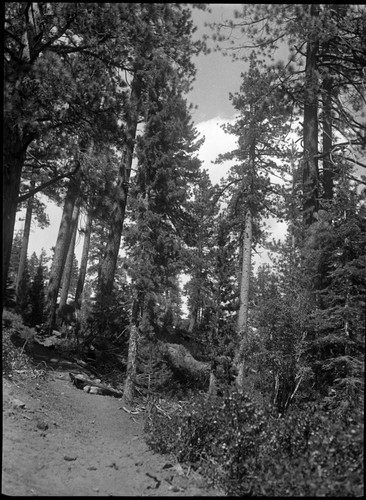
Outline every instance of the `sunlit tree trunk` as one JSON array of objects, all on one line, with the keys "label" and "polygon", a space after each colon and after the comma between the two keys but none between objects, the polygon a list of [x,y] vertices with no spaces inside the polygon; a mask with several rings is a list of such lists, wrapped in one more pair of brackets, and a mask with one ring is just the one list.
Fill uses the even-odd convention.
[{"label": "sunlit tree trunk", "polygon": [[90,245],[92,217],[88,214],[84,231],[84,238],[83,247],[80,265],[78,280],[75,295],[75,306],[78,311],[81,307],[81,299],[83,291],[87,269],[88,258]]},{"label": "sunlit tree trunk", "polygon": [[[19,291],[19,287],[22,280],[26,264],[28,248],[30,232],[31,228],[32,217],[33,205],[33,195],[28,199],[27,206],[24,227],[21,252],[20,257],[17,276],[16,283],[16,296],[18,299]],[[30,185],[30,189],[33,189],[36,181],[32,180]]]},{"label": "sunlit tree trunk", "polygon": [[126,377],[124,388],[124,393],[123,398],[126,403],[129,404],[132,402],[135,395],[135,386],[137,363],[138,339],[139,335],[138,328],[138,314],[139,308],[138,304],[137,299],[134,299],[132,307],[132,316],[130,325],[130,329],[128,355]]},{"label": "sunlit tree trunk", "polygon": [[325,200],[333,200],[333,183],[334,173],[331,158],[332,136],[332,78],[326,78],[323,83],[324,94],[323,95],[323,154],[325,155],[323,158],[323,174],[324,196]]},{"label": "sunlit tree trunk", "polygon": [[77,232],[78,220],[80,208],[79,204],[76,203],[74,207],[71,225],[70,230],[72,235],[68,251],[63,274],[62,285],[60,297],[59,310],[61,311],[64,306],[66,305],[69,291],[72,273],[72,268],[74,257],[75,244],[76,240]]},{"label": "sunlit tree trunk", "polygon": [[112,293],[115,272],[120,246],[128,194],[128,186],[132,166],[134,146],[137,128],[138,118],[138,103],[141,91],[140,82],[136,76],[132,83],[130,102],[131,102],[131,113],[127,120],[126,133],[126,142],[124,154],[121,163],[120,172],[114,200],[114,209],[111,214],[109,232],[107,243],[100,271],[100,289],[102,296],[108,296]]},{"label": "sunlit tree trunk", "polygon": [[249,302],[249,290],[250,286],[251,264],[252,236],[252,217],[251,210],[247,208],[245,216],[245,223],[243,239],[242,254],[242,264],[240,286],[240,303],[238,315],[238,321],[237,328],[240,340],[239,348],[236,361],[238,372],[236,382],[238,390],[242,391],[244,387],[244,371],[245,365],[244,358],[247,341],[248,316]]},{"label": "sunlit tree trunk", "polygon": [[47,316],[46,329],[50,334],[54,328],[56,317],[57,299],[65,264],[72,234],[71,229],[75,203],[79,192],[79,176],[77,173],[75,177],[70,179],[68,190],[65,198],[63,211],[62,215],[56,245],[50,275],[47,291],[46,304],[46,312]]}]

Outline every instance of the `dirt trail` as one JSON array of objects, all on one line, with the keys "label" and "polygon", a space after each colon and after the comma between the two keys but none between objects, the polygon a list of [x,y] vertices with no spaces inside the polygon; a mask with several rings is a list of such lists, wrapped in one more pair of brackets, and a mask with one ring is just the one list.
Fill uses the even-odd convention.
[{"label": "dirt trail", "polygon": [[2,493],[7,495],[44,496],[128,496],[218,496],[219,492],[205,488],[203,480],[194,473],[184,474],[182,469],[166,456],[159,455],[149,450],[143,438],[143,416],[127,414],[122,408],[122,401],[113,397],[89,394],[71,384],[67,371],[57,370],[49,374],[45,380],[26,377],[22,373],[15,376],[12,382],[4,378],[3,385],[3,424]]}]

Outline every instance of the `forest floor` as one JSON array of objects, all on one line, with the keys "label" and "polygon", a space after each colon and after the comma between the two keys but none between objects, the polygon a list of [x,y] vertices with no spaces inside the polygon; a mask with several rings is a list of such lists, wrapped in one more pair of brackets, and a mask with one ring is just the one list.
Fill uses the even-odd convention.
[{"label": "forest floor", "polygon": [[45,377],[38,377],[26,372],[13,373],[11,378],[3,378],[3,423],[2,494],[17,496],[221,496],[222,492],[210,489],[199,475],[182,464],[178,464],[172,457],[157,454],[150,450],[145,441],[143,427],[145,415],[143,411],[133,414],[118,398],[84,392],[71,383],[68,369],[59,367],[45,372]]}]

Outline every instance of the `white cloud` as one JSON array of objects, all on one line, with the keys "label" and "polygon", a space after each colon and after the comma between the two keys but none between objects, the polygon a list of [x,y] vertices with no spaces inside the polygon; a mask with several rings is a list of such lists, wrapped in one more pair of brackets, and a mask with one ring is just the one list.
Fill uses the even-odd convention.
[{"label": "white cloud", "polygon": [[[228,123],[233,124],[236,118],[224,119],[220,117],[216,117],[209,120],[198,123],[196,126],[197,131],[207,139],[201,148],[198,155],[202,163],[202,167],[208,170],[212,183],[219,183],[221,178],[225,177],[229,169],[234,163],[234,161],[228,161],[223,164],[217,165],[212,163],[221,154],[231,151],[237,147],[237,138],[233,135],[225,133],[221,127],[224,124]],[[286,233],[287,225],[285,222],[280,222],[271,216],[266,222],[269,230],[271,234],[270,239],[283,239]],[[254,263],[255,267],[263,263],[270,263],[267,250],[260,246],[254,256]],[[272,180],[275,184],[279,182],[278,178],[272,176]]]},{"label": "white cloud", "polygon": [[206,139],[204,143],[199,151],[198,155],[202,162],[202,168],[207,169],[213,184],[219,183],[221,178],[225,176],[233,162],[225,162],[224,164],[216,165],[212,163],[216,160],[219,155],[235,149],[236,145],[236,137],[230,134],[225,133],[221,126],[227,123],[233,123],[235,119],[229,120],[218,117],[198,123],[196,126],[197,131]]}]

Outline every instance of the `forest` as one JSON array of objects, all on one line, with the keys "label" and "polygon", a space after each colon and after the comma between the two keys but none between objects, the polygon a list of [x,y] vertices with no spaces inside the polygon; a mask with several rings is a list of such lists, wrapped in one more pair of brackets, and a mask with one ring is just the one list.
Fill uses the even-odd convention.
[{"label": "forest", "polygon": [[[5,331],[17,333],[19,351],[36,339],[62,353],[90,360],[102,379],[123,393],[123,400],[129,403],[141,399],[152,404],[145,428],[148,445],[160,453],[171,453],[235,496],[363,496],[364,335],[366,330],[366,7],[356,4],[238,4],[235,17],[207,26],[205,38],[196,39],[192,9],[209,10],[210,4],[6,2],[4,10],[3,251],[3,373],[10,370],[14,347],[4,341]],[[219,156],[215,163],[233,162],[227,176],[214,185],[198,156],[204,138],[199,137],[186,96],[196,79],[195,55],[209,53],[208,38],[228,57],[248,63],[239,91],[228,96],[237,117],[223,128],[237,139],[235,149]],[[31,227],[47,228],[46,202],[61,207],[62,217],[52,256],[27,252]],[[272,238],[268,223],[270,218],[287,223],[285,239]],[[261,246],[270,252],[271,262],[254,266],[254,257]],[[75,256],[75,244],[82,234],[84,243],[80,263]],[[23,230],[15,232],[15,220],[22,209],[25,213]],[[288,60],[277,60],[277,48],[285,47]]]}]

